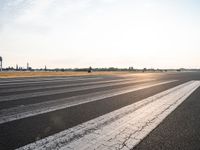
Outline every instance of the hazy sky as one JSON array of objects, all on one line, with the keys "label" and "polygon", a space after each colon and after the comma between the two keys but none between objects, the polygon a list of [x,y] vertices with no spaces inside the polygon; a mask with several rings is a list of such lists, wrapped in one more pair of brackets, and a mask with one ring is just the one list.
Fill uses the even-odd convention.
[{"label": "hazy sky", "polygon": [[27,60],[32,67],[44,67],[45,64],[48,68],[61,67],[68,68],[71,67],[107,67],[111,66],[118,67],[127,67],[132,66],[136,68],[150,67],[159,68],[177,68],[181,67],[192,68],[200,68],[200,0],[0,0],[0,54],[4,60],[4,66],[14,66],[17,64],[21,66],[26,66]]}]

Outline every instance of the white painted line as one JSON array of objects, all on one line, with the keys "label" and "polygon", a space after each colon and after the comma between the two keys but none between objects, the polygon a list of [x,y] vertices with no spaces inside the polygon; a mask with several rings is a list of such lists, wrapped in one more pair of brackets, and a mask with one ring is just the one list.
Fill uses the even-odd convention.
[{"label": "white painted line", "polygon": [[[57,85],[45,85],[33,87],[31,85],[30,87],[14,88],[14,87],[10,89],[11,88],[7,89],[2,89],[0,92],[1,93],[15,92],[22,91],[35,90],[44,89],[59,88],[63,87],[63,88],[67,87],[76,86],[81,86],[88,85],[97,84],[108,83],[117,82],[132,81],[137,81],[133,78],[129,78],[127,79],[117,79],[113,80],[99,81],[89,82],[77,83],[63,84],[59,85],[61,84]],[[154,80],[153,78],[152,80]]]},{"label": "white painted line", "polygon": [[56,89],[50,90],[39,92],[18,94],[11,95],[5,96],[0,96],[0,102],[7,101],[17,100],[25,98],[31,98],[33,97],[44,96],[58,94],[66,93],[71,92],[81,91],[86,90],[99,88],[113,86],[119,85],[123,85],[133,83],[135,83],[148,81],[152,81],[155,79],[149,79],[145,80],[147,79],[143,80],[129,81],[125,82],[111,83],[109,83],[96,85],[92,85],[80,87],[75,87],[64,89],[66,88],[60,89]]},{"label": "white painted line", "polygon": [[14,85],[18,85],[31,84],[46,83],[47,83],[51,82],[49,83],[58,82],[73,81],[80,81],[89,80],[87,81],[91,80],[104,79],[101,77],[87,78],[80,77],[80,78],[65,79],[63,80],[55,80],[51,79],[53,80],[39,81],[32,81],[34,82],[29,81],[25,82],[27,81],[16,82],[8,83],[0,83],[0,86]]},{"label": "white painted line", "polygon": [[145,89],[148,88],[165,84],[170,83],[177,81],[178,80],[171,80],[169,81],[168,81],[156,83],[144,85],[140,85],[121,88],[92,93],[78,96],[71,97],[69,98],[57,99],[54,101],[50,101],[34,104],[23,106],[22,107],[20,106],[12,108],[0,110],[0,124],[11,121],[29,117],[34,116],[45,113],[70,107],[99,100],[111,97],[116,96],[127,93]]},{"label": "white painted line", "polygon": [[131,149],[134,147],[155,128],[172,112],[197,89],[200,85],[200,81],[191,81],[175,87],[138,102],[122,108],[92,120],[63,131],[20,148],[17,150],[25,150],[32,149],[42,150],[47,149],[51,150],[55,149],[68,150],[75,150],[79,149],[83,150],[104,149],[114,149]]},{"label": "white painted line", "polygon": [[4,78],[0,78],[0,83],[8,83],[19,82],[24,81],[22,82],[27,81],[25,82],[30,81],[32,82],[33,81],[43,81],[58,80],[62,80],[69,79],[80,78],[78,77],[66,77],[62,78],[58,77],[46,77],[42,78],[38,77],[32,77],[28,78],[24,77],[25,78],[6,78],[8,79]]}]

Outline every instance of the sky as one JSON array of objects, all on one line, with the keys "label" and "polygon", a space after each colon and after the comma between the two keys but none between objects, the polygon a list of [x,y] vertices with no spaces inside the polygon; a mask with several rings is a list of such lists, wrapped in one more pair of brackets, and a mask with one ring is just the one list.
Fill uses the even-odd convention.
[{"label": "sky", "polygon": [[200,0],[0,0],[0,54],[3,58],[3,63],[4,67],[20,65],[19,66],[25,67],[27,62],[34,68],[44,68],[45,64],[49,68],[79,68],[92,66],[93,67],[117,67],[126,68],[130,67],[139,68],[200,68]]}]

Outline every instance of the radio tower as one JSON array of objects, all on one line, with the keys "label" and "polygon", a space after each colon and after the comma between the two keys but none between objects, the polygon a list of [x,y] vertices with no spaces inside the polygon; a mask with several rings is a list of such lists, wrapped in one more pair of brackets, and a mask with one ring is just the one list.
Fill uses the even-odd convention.
[{"label": "radio tower", "polygon": [[27,61],[27,70],[29,70],[29,63]]}]

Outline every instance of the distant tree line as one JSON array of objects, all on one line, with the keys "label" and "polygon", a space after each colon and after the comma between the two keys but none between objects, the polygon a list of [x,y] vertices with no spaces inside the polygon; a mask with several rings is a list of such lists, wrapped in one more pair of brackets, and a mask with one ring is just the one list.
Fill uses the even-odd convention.
[{"label": "distant tree line", "polygon": [[48,68],[45,66],[44,68],[40,68],[34,69],[30,67],[27,68],[17,67],[16,68],[12,67],[3,68],[3,71],[47,71],[64,72],[70,71],[81,72],[87,72],[91,73],[89,72],[100,71],[122,71],[139,72],[160,72],[175,71],[179,72],[184,71],[200,71],[200,69],[186,69],[182,68],[178,69],[158,69],[150,68],[136,69],[132,67],[124,68],[111,67],[105,68],[94,68],[90,67],[86,68],[56,68],[52,69]]}]

